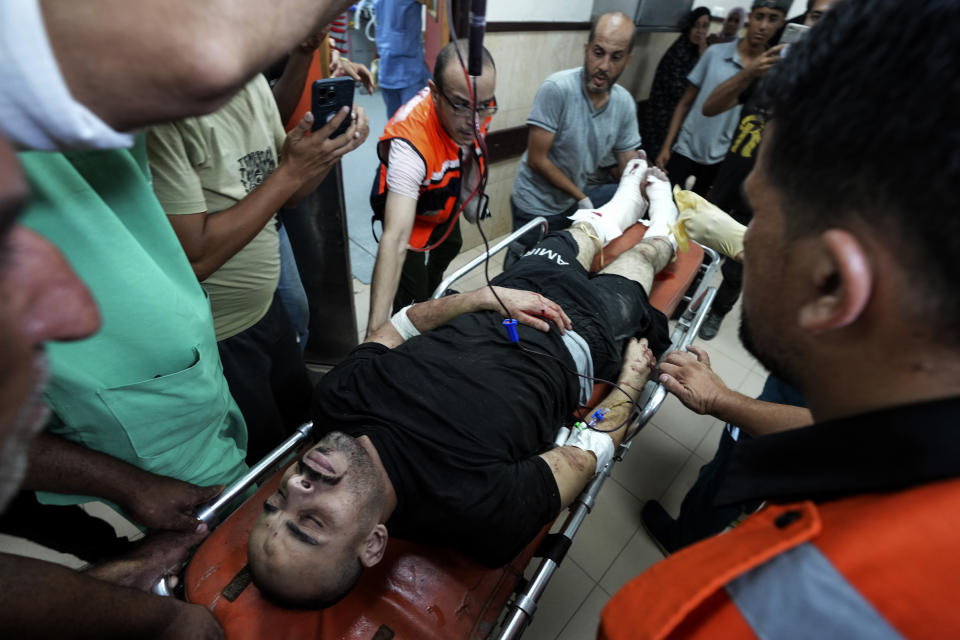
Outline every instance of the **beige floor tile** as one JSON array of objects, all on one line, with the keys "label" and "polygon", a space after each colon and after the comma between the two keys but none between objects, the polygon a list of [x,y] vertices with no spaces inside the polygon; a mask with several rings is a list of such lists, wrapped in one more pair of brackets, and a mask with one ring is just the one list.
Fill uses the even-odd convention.
[{"label": "beige floor tile", "polygon": [[[583,570],[568,557],[556,571],[539,603],[531,624],[523,634],[524,640],[555,640],[596,585]],[[537,565],[538,559],[532,564]]]},{"label": "beige floor tile", "polygon": [[754,373],[758,373],[766,378],[770,373],[763,365],[756,361],[751,371]]},{"label": "beige floor tile", "polygon": [[564,628],[556,640],[588,640],[596,637],[601,612],[611,596],[598,585],[590,593],[587,598]]},{"label": "beige floor tile", "polygon": [[[708,415],[700,415],[687,409],[676,397],[669,395],[653,418],[651,422],[692,452],[702,440],[707,432],[714,418]],[[745,376],[748,371],[744,371]]]},{"label": "beige floor tile", "polygon": [[93,501],[80,505],[86,512],[105,521],[113,527],[118,537],[127,537],[131,540],[137,540],[143,538],[144,534],[138,527],[104,503],[97,501]]},{"label": "beige floor tile", "polygon": [[612,477],[637,498],[642,501],[659,498],[668,487],[691,454],[687,449],[654,425],[648,423],[632,441],[630,450],[623,460],[614,467]]},{"label": "beige floor tile", "polygon": [[713,370],[727,386],[733,389],[739,389],[740,385],[744,382],[751,371],[751,365],[744,365],[723,353],[716,350],[711,350],[708,345],[705,348],[709,354],[711,366]]},{"label": "beige floor tile", "polygon": [[626,583],[663,558],[663,555],[646,533],[642,529],[637,532],[600,581],[601,588],[609,594],[614,594]]},{"label": "beige floor tile", "polygon": [[710,341],[705,341],[698,339],[695,344],[704,349],[712,356],[717,353],[730,358],[739,364],[751,370],[758,364],[754,357],[744,349],[737,338],[735,344],[729,340],[721,340],[719,337]]},{"label": "beige floor tile", "polygon": [[600,579],[640,526],[640,501],[612,478],[608,478],[598,496],[594,507],[578,531],[568,557],[573,560],[595,581]]},{"label": "beige floor tile", "polygon": [[370,285],[362,282],[355,278],[353,280],[354,306],[356,315],[358,339],[363,340],[365,336],[368,318],[370,301]]},{"label": "beige floor tile", "polygon": [[682,501],[686,494],[696,481],[699,470],[705,463],[703,459],[693,454],[685,463],[680,472],[660,499],[660,503],[675,519],[678,515]]},{"label": "beige floor tile", "polygon": [[695,451],[695,455],[700,458],[708,461],[713,458],[717,450],[725,423],[720,420],[715,420],[711,425],[707,433]]},{"label": "beige floor tile", "polygon": [[767,374],[751,371],[741,384],[736,390],[749,397],[754,398],[758,397],[762,391],[767,378]]},{"label": "beige floor tile", "polygon": [[26,539],[18,537],[0,534],[0,552],[42,560],[76,569],[84,567],[86,563],[72,555],[60,553]]}]

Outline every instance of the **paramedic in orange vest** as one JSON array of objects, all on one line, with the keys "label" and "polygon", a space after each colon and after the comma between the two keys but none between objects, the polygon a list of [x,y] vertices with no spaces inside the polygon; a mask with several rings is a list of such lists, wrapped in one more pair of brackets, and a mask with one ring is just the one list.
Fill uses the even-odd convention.
[{"label": "paramedic in orange vest", "polygon": [[623,587],[603,609],[599,638],[960,638],[960,552],[960,288],[960,227],[956,213],[960,210],[960,85],[948,74],[960,64],[956,34],[943,26],[960,23],[960,4],[950,0],[904,3],[900,0],[840,1],[770,72],[764,82],[773,106],[756,163],[744,186],[754,215],[744,237],[743,341],[767,369],[796,386],[808,402],[815,424],[738,443],[715,502],[721,505],[762,498],[766,505],[734,529],[678,551]]},{"label": "paramedic in orange vest", "polygon": [[[396,311],[412,303],[427,299],[442,279],[444,270],[459,252],[461,241],[457,212],[476,186],[484,162],[475,136],[485,136],[490,117],[496,110],[494,95],[496,75],[494,61],[484,48],[482,75],[476,79],[476,111],[471,108],[469,87],[454,44],[450,43],[438,54],[432,78],[424,89],[398,111],[388,123],[378,145],[379,166],[371,195],[371,203],[375,216],[383,218],[383,230],[373,274],[367,333],[373,332]],[[477,220],[477,200],[474,196],[462,213],[472,221]],[[467,54],[466,39],[459,44],[465,63]],[[416,250],[435,246],[426,253]],[[465,166],[467,179],[461,177]]]}]

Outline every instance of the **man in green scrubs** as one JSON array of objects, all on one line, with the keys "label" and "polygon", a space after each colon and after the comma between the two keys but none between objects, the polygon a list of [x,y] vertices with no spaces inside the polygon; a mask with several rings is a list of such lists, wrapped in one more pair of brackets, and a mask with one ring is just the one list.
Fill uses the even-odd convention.
[{"label": "man in green scrubs", "polygon": [[[47,431],[132,464],[144,470],[199,485],[229,484],[245,472],[246,429],[222,374],[209,304],[151,188],[142,135],[131,150],[55,152],[28,152],[19,154],[32,194],[22,222],[57,246],[92,292],[104,321],[100,331],[88,339],[67,343],[52,343],[47,347],[51,377],[43,396],[55,415]],[[62,504],[83,501],[80,497],[45,494],[42,501]],[[43,456],[37,464],[58,459]]]}]

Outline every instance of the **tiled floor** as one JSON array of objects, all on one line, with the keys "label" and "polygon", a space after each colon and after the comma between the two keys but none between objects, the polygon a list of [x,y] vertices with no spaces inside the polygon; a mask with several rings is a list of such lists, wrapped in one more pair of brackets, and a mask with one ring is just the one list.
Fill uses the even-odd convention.
[{"label": "tiled floor", "polygon": [[[639,515],[643,501],[658,498],[671,513],[676,514],[684,494],[696,479],[699,468],[711,458],[719,440],[722,424],[709,416],[698,416],[670,397],[653,419],[635,438],[628,456],[616,467],[600,493],[595,508],[582,527],[567,557],[553,578],[540,604],[533,622],[524,635],[525,640],[577,640],[595,637],[599,613],[612,595],[629,580],[663,557],[642,528]],[[741,346],[737,337],[739,304],[722,326],[717,338],[708,343],[696,342],[709,352],[714,368],[731,387],[751,396],[758,395],[765,379],[765,371]],[[54,553],[31,543],[7,536],[0,536],[0,550],[39,557],[77,567],[80,563],[74,558]],[[354,278],[359,336],[364,336],[369,286]],[[482,270],[478,270],[454,286],[461,291],[469,290],[484,284]],[[479,248],[467,252],[457,258],[451,268],[455,268],[481,253]],[[499,274],[502,257],[490,261],[490,277]],[[126,528],[123,533],[132,533],[135,529]]]}]

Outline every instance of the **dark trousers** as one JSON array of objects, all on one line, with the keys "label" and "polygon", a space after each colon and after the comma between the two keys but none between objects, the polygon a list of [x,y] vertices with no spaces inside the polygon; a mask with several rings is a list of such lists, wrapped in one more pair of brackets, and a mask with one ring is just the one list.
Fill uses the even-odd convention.
[{"label": "dark trousers", "polygon": [[706,198],[720,167],[721,163],[709,164],[702,164],[676,152],[672,152],[666,170],[672,185],[679,185],[684,189],[687,178],[692,175],[696,178],[692,191]]},{"label": "dark trousers", "polygon": [[[726,472],[736,443],[725,425],[717,451],[713,459],[701,468],[696,482],[683,499],[677,522],[678,526],[678,541],[681,547],[687,546],[722,531],[744,513],[749,513],[759,507],[759,503],[744,505],[717,507],[713,502],[726,476]],[[750,438],[741,431],[739,438]]]},{"label": "dark trousers", "polygon": [[[459,253],[462,245],[462,238],[458,219],[447,238],[442,244],[427,253],[407,250],[393,307],[394,312],[410,304],[427,300],[443,279],[444,271]],[[445,223],[437,226],[428,240],[427,247],[442,239],[450,223]]]},{"label": "dark trousers", "polygon": [[[678,539],[680,547],[687,546],[722,531],[743,514],[749,514],[759,508],[761,500],[735,505],[716,506],[715,500],[725,479],[737,444],[750,437],[740,429],[738,440],[734,440],[728,429],[729,425],[724,428],[717,451],[712,460],[701,468],[697,480],[685,496],[677,519]],[[768,402],[798,406],[806,406],[803,398],[797,390],[771,375],[767,380],[758,399]]]},{"label": "dark trousers", "polygon": [[[739,298],[742,288],[743,269],[742,264],[726,257],[721,268],[723,278],[710,311],[722,317],[728,314]],[[744,204],[736,208],[725,208],[733,218],[744,225],[748,225],[752,217],[752,213]]]},{"label": "dark trousers", "polygon": [[309,419],[312,389],[293,327],[276,293],[269,310],[256,324],[242,332],[219,342],[218,347],[226,379],[231,393],[238,405],[247,425],[248,441],[246,460],[248,464],[255,464],[286,438],[301,424]]}]

